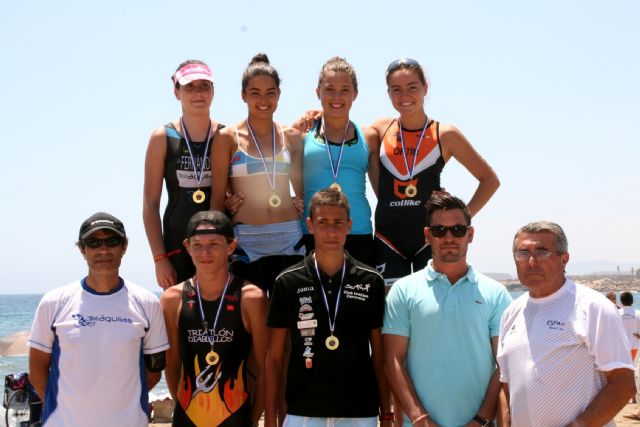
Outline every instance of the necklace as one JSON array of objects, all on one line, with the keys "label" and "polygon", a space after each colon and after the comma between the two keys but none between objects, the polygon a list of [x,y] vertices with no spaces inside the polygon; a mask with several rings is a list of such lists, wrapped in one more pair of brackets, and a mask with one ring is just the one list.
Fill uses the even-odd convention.
[{"label": "necklace", "polygon": [[325,345],[328,349],[333,351],[339,347],[339,339],[334,334],[335,327],[341,299],[343,282],[346,270],[346,258],[343,258],[343,262],[340,285],[338,291],[338,293],[332,321],[328,301],[321,278],[316,257],[314,252],[314,258],[315,270],[319,281],[325,307],[327,311],[329,324],[330,336],[326,338]]},{"label": "necklace", "polygon": [[203,329],[204,329],[207,340],[210,344],[210,349],[205,358],[208,365],[216,365],[219,361],[220,358],[218,353],[214,351],[215,338],[217,325],[226,294],[230,283],[230,273],[228,272],[225,286],[220,298],[219,305],[214,319],[211,337],[208,332],[208,324],[204,312],[203,305],[197,278],[195,280],[195,285],[199,306]]},{"label": "necklace", "polygon": [[211,122],[209,119],[209,125],[207,133],[206,144],[199,174],[196,165],[195,157],[194,157],[189,134],[183,119],[181,116],[180,122],[184,135],[183,135],[187,146],[194,171],[197,186],[197,190],[193,193],[192,198],[194,202],[200,204],[204,202],[206,198],[205,193],[200,188],[200,183],[202,179],[208,151],[211,134]]},{"label": "necklace", "polygon": [[413,181],[413,176],[415,168],[416,160],[418,156],[420,145],[422,141],[424,135],[429,123],[429,118],[427,116],[414,153],[413,162],[410,170],[407,158],[407,152],[404,141],[402,127],[399,117],[398,119],[398,123],[400,138],[402,146],[402,152],[404,161],[409,179],[409,185],[407,185],[404,192],[407,197],[412,198],[417,195],[417,188]]},{"label": "necklace", "polygon": [[348,119],[344,131],[337,160],[337,163],[334,167],[334,162],[333,158],[327,137],[327,133],[323,115],[321,122],[321,126],[324,132],[325,145],[328,155],[332,174],[333,178],[333,182],[329,187],[340,192],[342,187],[337,182],[338,175],[341,163],[343,153],[344,145],[349,127],[350,123]]},{"label": "necklace", "polygon": [[266,160],[259,143],[247,118],[247,125],[253,141],[257,148],[264,166],[272,193],[268,199],[268,203],[271,207],[276,208],[282,203],[281,198],[276,194],[275,189],[276,167],[275,149],[276,139],[275,125],[272,121],[272,176],[269,172],[267,167]]}]

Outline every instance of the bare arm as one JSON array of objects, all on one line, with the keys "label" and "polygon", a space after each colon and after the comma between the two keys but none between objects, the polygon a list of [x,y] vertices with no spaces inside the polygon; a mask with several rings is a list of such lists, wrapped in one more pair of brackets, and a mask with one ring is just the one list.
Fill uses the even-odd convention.
[{"label": "bare arm", "polygon": [[286,328],[269,328],[270,332],[269,345],[267,354],[266,373],[265,379],[266,383],[265,427],[276,427],[278,424],[277,414],[279,402],[279,395],[278,391],[281,387],[282,374],[285,361],[285,352],[286,342],[288,335]]},{"label": "bare arm", "polygon": [[224,212],[225,208],[225,199],[229,182],[229,170],[232,152],[231,152],[234,142],[233,131],[229,128],[224,128],[221,132],[215,144],[213,144],[211,157],[212,167],[212,186],[211,209]]},{"label": "bare arm", "polygon": [[299,119],[292,123],[291,127],[297,130],[302,133],[308,132],[314,125],[316,120],[320,119],[322,115],[322,110],[307,110]]},{"label": "bare arm", "polygon": [[574,427],[603,426],[609,421],[613,419],[633,396],[636,391],[634,380],[634,373],[632,369],[621,368],[604,372],[608,383],[603,387],[583,413],[578,416],[569,426]]},{"label": "bare arm", "polygon": [[[371,331],[370,339],[372,354],[372,359],[380,395],[380,414],[387,414],[391,413],[391,392],[384,371],[384,351],[381,330],[378,328]],[[380,424],[389,426],[391,425],[391,421],[385,421]]]},{"label": "bare arm", "polygon": [[420,418],[420,421],[415,423],[414,426],[437,426],[429,417],[422,417],[428,414],[418,397],[405,366],[409,339],[404,336],[389,334],[385,334],[383,337],[385,359],[384,362],[384,370],[395,399],[398,400],[406,415],[410,421]]},{"label": "bare arm", "polygon": [[[153,256],[160,255],[166,253],[162,232],[162,227],[160,215],[160,206],[163,183],[166,154],[166,132],[164,128],[157,128],[151,135],[146,154],[143,199],[143,220],[148,241]],[[177,277],[175,269],[168,259],[165,258],[155,262],[156,277],[158,285],[164,289],[176,284]]]},{"label": "bare arm", "polygon": [[380,165],[379,161],[380,139],[376,130],[370,127],[363,127],[363,131],[368,145],[369,156],[368,165],[368,170],[367,170],[369,181],[376,196],[378,195],[378,186]]},{"label": "bare arm", "polygon": [[166,352],[166,363],[165,374],[167,386],[173,400],[177,403],[177,391],[180,372],[179,334],[178,327],[178,318],[181,308],[181,300],[182,286],[180,285],[168,289],[160,296],[160,303],[164,316],[168,339],[170,347]]},{"label": "bare arm", "polygon": [[147,369],[146,368],[146,373],[147,389],[150,390],[160,381],[162,372],[152,372]]},{"label": "bare arm", "polygon": [[299,131],[290,128],[285,131],[287,135],[286,141],[287,147],[291,154],[291,160],[290,179],[294,192],[297,197],[302,197],[303,193],[303,176],[302,172],[303,162],[303,136]]},{"label": "bare arm", "polygon": [[265,377],[265,366],[269,332],[266,323],[268,302],[265,293],[255,285],[249,284],[245,284],[242,290],[242,316],[245,329],[252,335],[252,348],[255,356],[257,373],[255,371],[257,387],[255,398],[253,399],[250,417],[252,422],[258,422],[264,409]]},{"label": "bare arm", "polygon": [[34,348],[30,348],[29,355],[29,380],[40,398],[44,401],[46,388],[51,364],[51,354]]},{"label": "bare arm", "polygon": [[500,393],[497,418],[497,427],[510,427],[511,425],[509,401],[509,394],[508,383],[502,383],[502,392]]},{"label": "bare arm", "polygon": [[440,128],[440,137],[443,153],[443,157],[447,162],[452,156],[465,167],[478,181],[478,185],[473,195],[468,204],[472,216],[475,216],[480,210],[489,200],[499,187],[500,182],[496,174],[491,167],[480,155],[458,129],[451,125],[442,124]]},{"label": "bare arm", "polygon": [[[502,384],[499,379],[500,377],[500,371],[496,364],[496,368],[491,378],[482,404],[476,413],[482,417],[492,421],[495,417],[496,411],[500,393],[502,388]],[[491,338],[494,361],[496,357],[498,345],[498,336]],[[478,424],[471,420],[467,425],[472,427]]]}]

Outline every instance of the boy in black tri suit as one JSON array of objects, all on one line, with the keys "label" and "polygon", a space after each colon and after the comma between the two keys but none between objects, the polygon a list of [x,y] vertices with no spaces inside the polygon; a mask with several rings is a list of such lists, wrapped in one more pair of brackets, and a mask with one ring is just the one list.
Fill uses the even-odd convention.
[{"label": "boy in black tri suit", "polygon": [[[180,427],[205,426],[246,427],[256,424],[262,414],[264,403],[263,368],[268,337],[265,321],[267,308],[266,295],[258,287],[230,273],[228,266],[228,258],[237,246],[231,222],[223,213],[216,211],[200,211],[189,220],[184,244],[196,268],[195,276],[166,290],[161,299],[170,345],[167,355],[166,381],[175,404],[172,426]],[[250,397],[247,381],[247,361],[252,349],[257,363],[256,395]]]},{"label": "boy in black tri suit", "polygon": [[[284,364],[288,361],[285,397],[287,408],[285,423],[288,427],[323,425],[348,426],[377,426],[379,413],[383,425],[389,425],[393,417],[389,410],[390,402],[383,370],[381,331],[384,303],[384,283],[381,275],[372,268],[357,261],[344,251],[344,244],[351,227],[348,201],[342,192],[327,188],[316,193],[311,200],[307,225],[315,240],[315,250],[301,262],[284,271],[276,278],[267,324],[272,328],[266,367],[266,427],[275,427],[278,423],[276,411]],[[287,361],[285,347],[289,338],[291,350]]]}]

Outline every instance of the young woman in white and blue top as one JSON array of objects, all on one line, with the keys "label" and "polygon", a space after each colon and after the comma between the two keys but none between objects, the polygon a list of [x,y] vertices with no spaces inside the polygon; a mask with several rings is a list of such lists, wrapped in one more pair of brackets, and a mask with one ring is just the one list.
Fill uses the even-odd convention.
[{"label": "young woman in white and blue top", "polygon": [[230,209],[238,246],[235,256],[234,273],[239,274],[269,292],[277,275],[284,269],[301,260],[304,253],[298,210],[290,193],[290,184],[296,195],[300,196],[302,184],[301,176],[302,136],[298,131],[281,125],[273,121],[273,116],[277,108],[280,95],[280,78],[265,54],[257,54],[242,75],[242,97],[248,108],[248,117],[238,123],[223,130],[220,134],[220,141],[213,145],[212,162],[213,166],[212,209],[225,210],[225,194],[230,189],[232,193],[242,195],[242,202],[234,209]]},{"label": "young woman in white and blue top", "polygon": [[373,186],[378,184],[378,149],[379,143],[377,133],[371,128],[359,126],[350,120],[349,115],[351,107],[358,94],[357,80],[354,68],[344,58],[332,57],[324,64],[321,70],[316,92],[321,104],[322,116],[305,136],[303,154],[303,192],[305,211],[301,222],[307,251],[313,250],[313,236],[308,232],[304,219],[309,215],[309,204],[313,194],[322,189],[332,187],[340,190],[345,194],[351,206],[352,228],[346,242],[345,248],[353,257],[366,264],[373,265],[373,244],[371,214],[371,209],[366,198],[366,173]]}]

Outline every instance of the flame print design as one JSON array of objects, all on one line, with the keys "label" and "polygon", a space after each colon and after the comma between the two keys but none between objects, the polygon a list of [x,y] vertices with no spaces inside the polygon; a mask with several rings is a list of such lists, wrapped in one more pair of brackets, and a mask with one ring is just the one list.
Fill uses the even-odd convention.
[{"label": "flame print design", "polygon": [[[242,362],[237,371],[235,377],[231,377],[224,383],[218,382],[212,390],[207,393],[200,391],[193,395],[194,387],[189,377],[184,378],[184,369],[181,369],[177,399],[179,404],[192,422],[198,426],[217,426],[224,422],[228,417],[240,409],[248,397],[248,392],[242,377],[244,362]],[[194,357],[194,365],[196,377],[201,371],[197,355]],[[216,375],[221,371],[222,363],[217,366]],[[222,399],[220,392],[220,387],[223,387]]]}]

